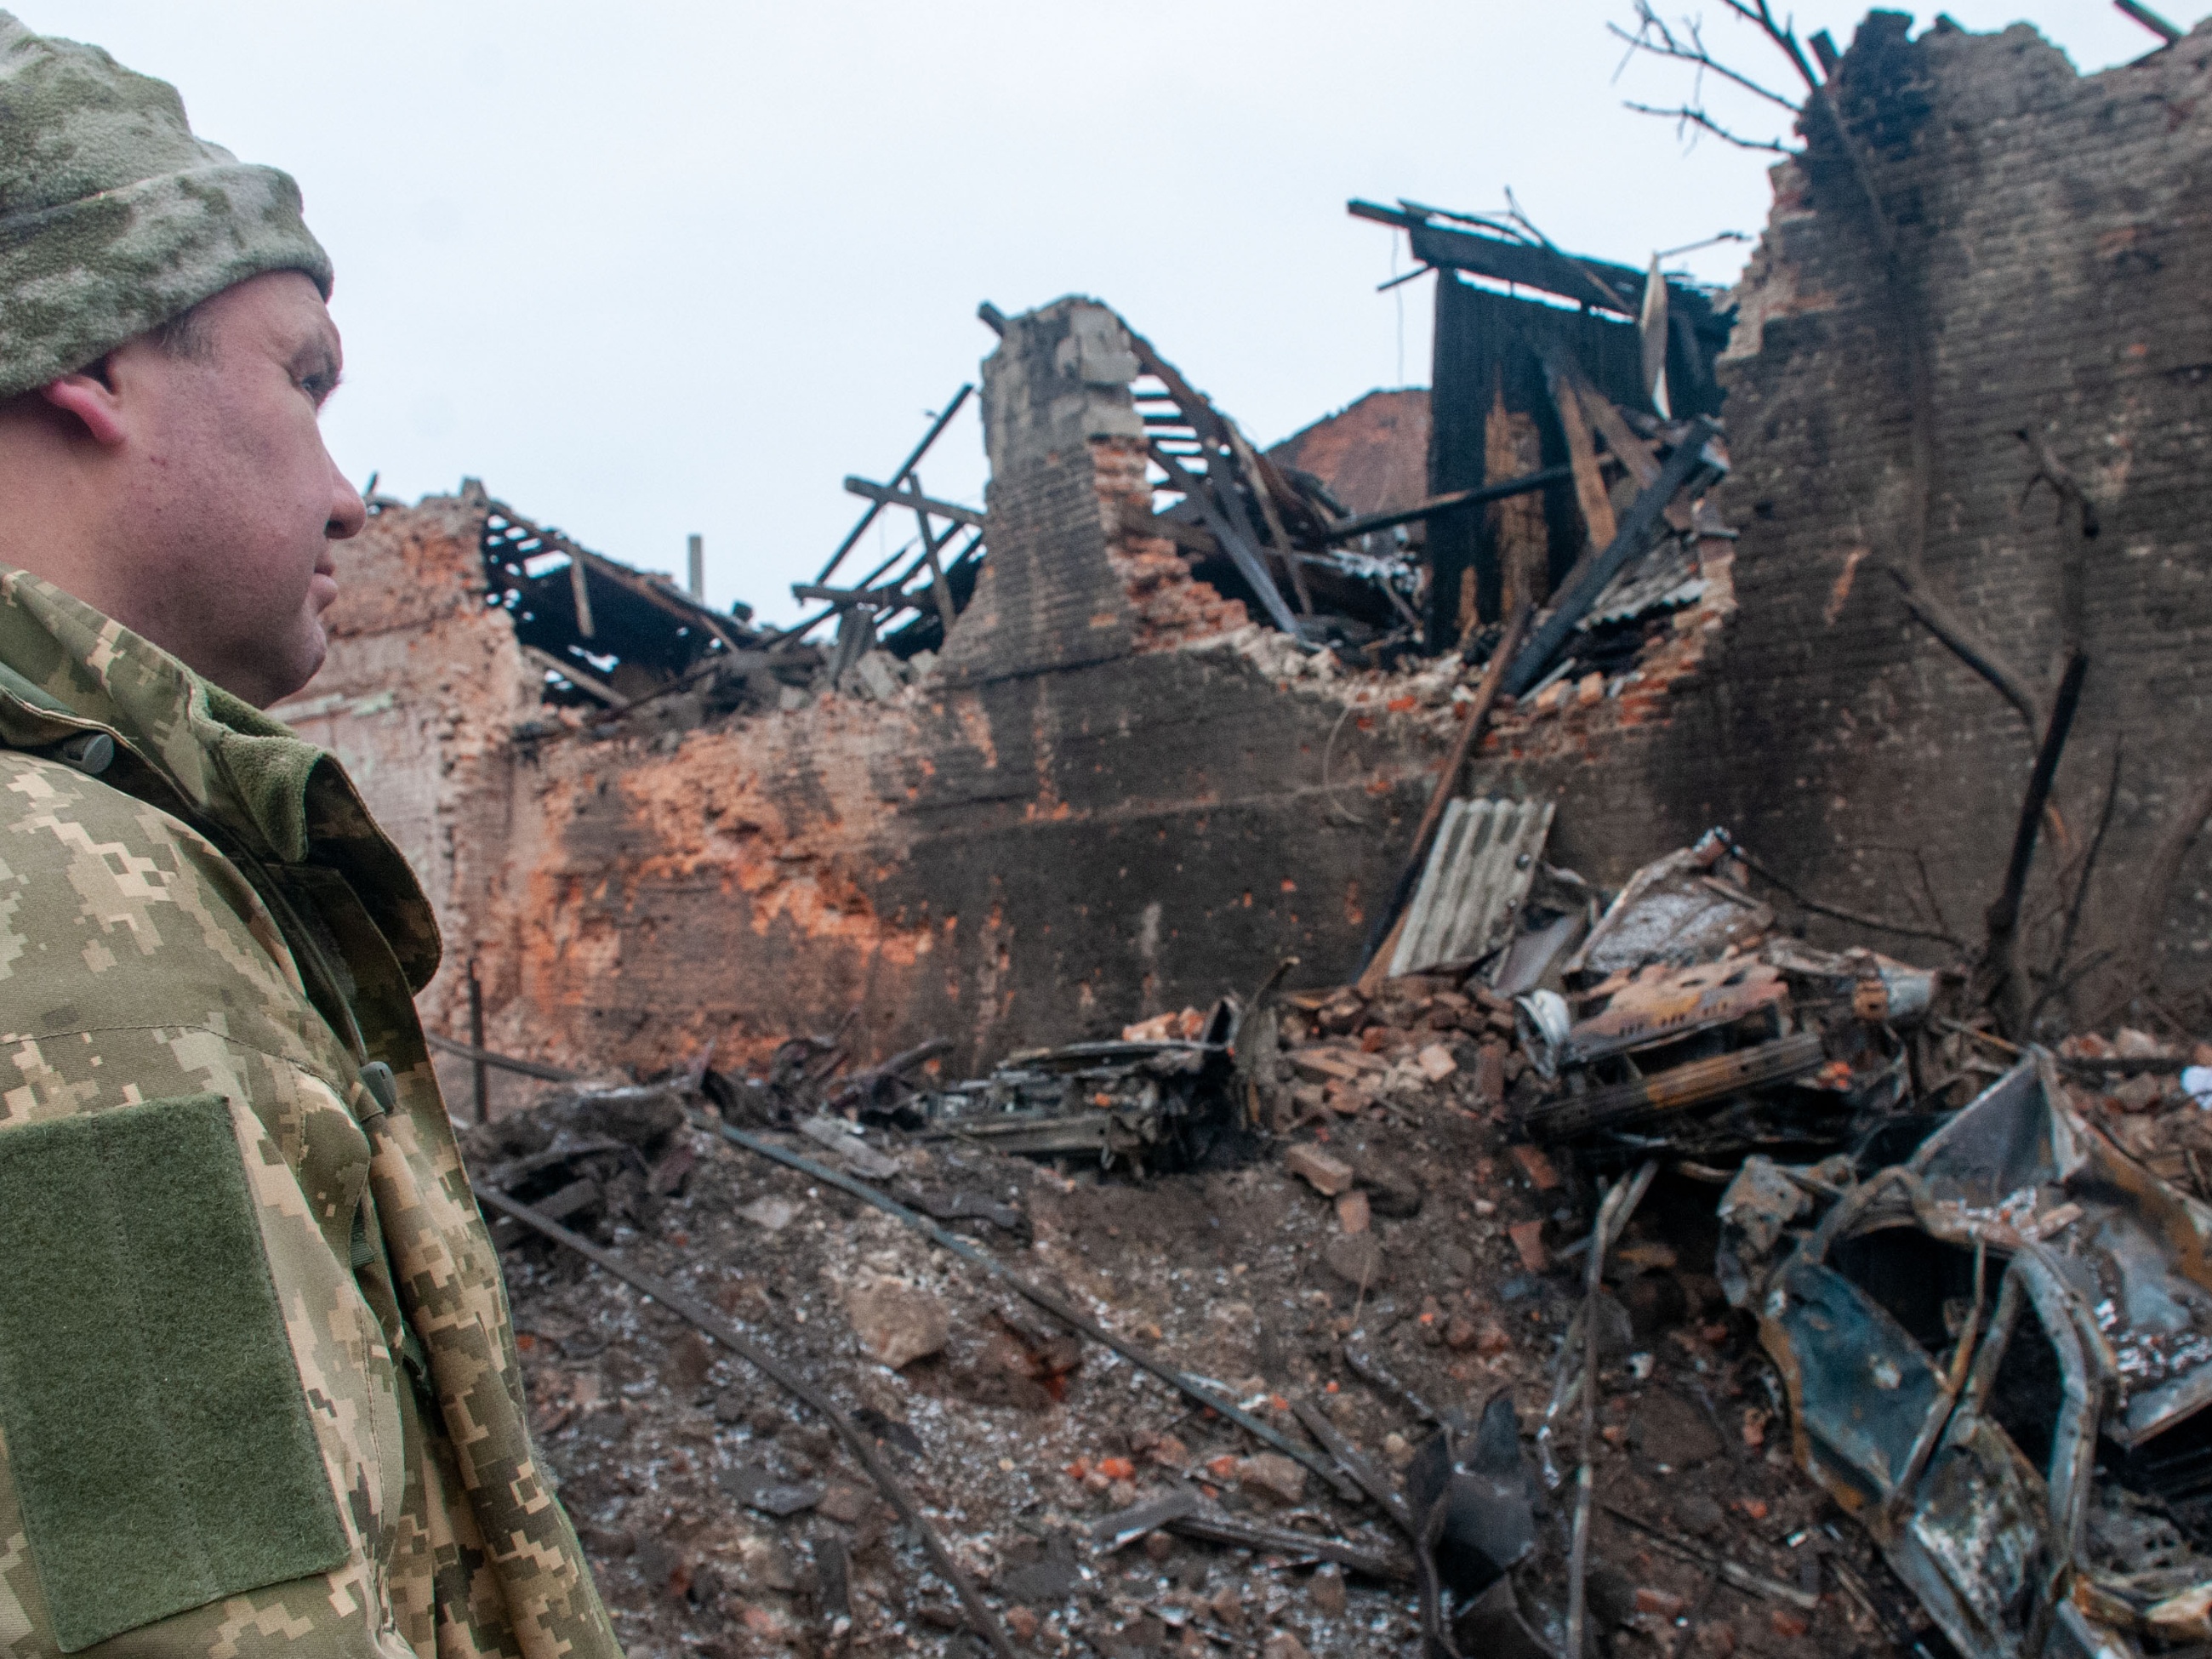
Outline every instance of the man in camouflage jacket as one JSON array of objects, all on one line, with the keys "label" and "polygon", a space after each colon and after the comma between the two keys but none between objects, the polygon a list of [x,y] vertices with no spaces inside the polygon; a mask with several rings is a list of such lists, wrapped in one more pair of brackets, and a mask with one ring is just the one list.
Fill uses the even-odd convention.
[{"label": "man in camouflage jacket", "polygon": [[0,11],[0,1659],[67,1653],[382,1659],[620,1659],[574,1535],[534,1451],[498,1261],[471,1197],[412,1005],[440,958],[430,908],[336,761],[258,712],[313,673],[333,586],[326,544],[361,528],[362,506],[323,451],[314,419],[337,375],[328,258],[302,223],[293,181],[192,137],[175,92],[76,43],[38,37]]}]

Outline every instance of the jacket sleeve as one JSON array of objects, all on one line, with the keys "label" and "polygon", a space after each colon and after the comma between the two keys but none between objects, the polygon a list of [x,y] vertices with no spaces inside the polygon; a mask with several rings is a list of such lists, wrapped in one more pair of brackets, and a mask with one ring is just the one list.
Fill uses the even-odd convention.
[{"label": "jacket sleeve", "polygon": [[0,1241],[9,1265],[0,1312],[0,1649],[15,1659],[58,1653],[408,1659],[434,1649],[428,1598],[394,1595],[393,1568],[423,1528],[409,1516],[412,1472],[392,1328],[362,1291],[377,1225],[368,1196],[368,1145],[346,1103],[347,1057],[304,996],[290,957],[250,889],[211,846],[161,811],[61,766],[0,753]]}]

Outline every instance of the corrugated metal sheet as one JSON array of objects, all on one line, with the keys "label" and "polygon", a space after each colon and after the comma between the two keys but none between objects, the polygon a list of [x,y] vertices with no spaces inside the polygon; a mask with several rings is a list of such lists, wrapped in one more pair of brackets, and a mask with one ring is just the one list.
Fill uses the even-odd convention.
[{"label": "corrugated metal sheet", "polygon": [[1455,799],[1447,806],[1391,963],[1393,975],[1474,963],[1512,939],[1518,913],[1533,882],[1553,817],[1555,803]]},{"label": "corrugated metal sheet", "polygon": [[1621,572],[1598,598],[1578,627],[1586,632],[1601,625],[1628,620],[1660,609],[1678,609],[1697,602],[1706,588],[1695,557],[1679,539],[1668,539]]}]

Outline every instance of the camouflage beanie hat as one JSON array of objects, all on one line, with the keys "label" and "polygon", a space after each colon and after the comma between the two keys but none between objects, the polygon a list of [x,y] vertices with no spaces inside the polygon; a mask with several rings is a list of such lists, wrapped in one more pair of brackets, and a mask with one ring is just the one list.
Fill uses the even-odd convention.
[{"label": "camouflage beanie hat", "polygon": [[192,136],[179,94],[168,83],[130,71],[98,47],[36,34],[0,10],[0,398],[11,397],[76,371],[236,283],[270,270],[300,270],[328,296],[333,278],[328,256],[303,223],[298,186],[280,170],[239,163],[230,152]]}]

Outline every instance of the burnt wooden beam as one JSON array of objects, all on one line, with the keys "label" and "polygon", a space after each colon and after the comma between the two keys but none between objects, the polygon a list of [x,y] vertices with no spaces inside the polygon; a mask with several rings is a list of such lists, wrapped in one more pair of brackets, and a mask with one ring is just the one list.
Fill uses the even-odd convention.
[{"label": "burnt wooden beam", "polygon": [[2137,0],[2114,0],[2116,9],[2133,21],[2160,37],[2164,43],[2170,45],[2184,38],[2185,31]]},{"label": "burnt wooden beam", "polygon": [[[1592,429],[1605,439],[1609,452],[1636,480],[1639,487],[1649,485],[1659,474],[1660,464],[1651,444],[1632,429],[1620,409],[1583,376],[1579,368],[1565,355],[1554,352],[1545,356],[1547,374],[1563,379],[1574,392],[1580,410]],[[1693,523],[1686,502],[1669,501],[1665,516],[1676,531],[1688,531]]]},{"label": "burnt wooden beam", "polygon": [[475,1066],[500,1069],[539,1080],[560,1083],[586,1080],[586,1074],[549,1065],[510,1057],[485,1048],[479,1043],[465,1043],[430,1030],[422,1032],[428,1047],[470,1060]]},{"label": "burnt wooden beam", "polygon": [[1297,619],[1250,540],[1246,539],[1224,514],[1207,482],[1193,475],[1155,441],[1149,445],[1152,458],[1169,477],[1168,487],[1182,491],[1205,515],[1206,526],[1279,629],[1295,638],[1303,637]]},{"label": "burnt wooden beam", "polygon": [[1466,720],[1462,722],[1437,775],[1407,856],[1386,903],[1370,927],[1367,952],[1357,981],[1363,994],[1372,994],[1388,976],[1388,969],[1406,923],[1406,910],[1448,804],[1455,794],[1468,760],[1479,744],[1531,618],[1530,606],[1524,601],[1510,622],[1480,682]]},{"label": "burnt wooden beam", "polygon": [[1426,265],[1467,271],[1602,307],[1632,318],[1640,314],[1645,272],[1603,262],[1571,258],[1536,245],[1472,231],[1444,228],[1418,215],[1355,199],[1346,204],[1350,215],[1396,227],[1408,232],[1414,258]]},{"label": "burnt wooden beam", "polygon": [[1119,523],[1124,534],[1165,538],[1175,542],[1178,547],[1200,556],[1212,556],[1221,550],[1213,536],[1201,526],[1165,516],[1153,514],[1134,504],[1124,504]]},{"label": "burnt wooden beam", "polygon": [[1227,428],[1231,448],[1239,468],[1249,477],[1271,542],[1278,549],[1291,577],[1300,614],[1311,616],[1314,607],[1303,568],[1293,553],[1292,541],[1277,507],[1268,476],[1262,470],[1262,463],[1232,422]]},{"label": "burnt wooden beam", "polygon": [[949,526],[941,538],[931,529],[931,515],[919,471],[910,473],[911,493],[915,500],[915,514],[923,548],[921,563],[926,564],[932,580],[931,593],[945,629],[949,633],[957,612],[939,556],[940,548],[951,541],[955,532]]},{"label": "burnt wooden beam", "polygon": [[872,587],[848,589],[812,583],[795,583],[791,586],[793,598],[803,602],[825,602],[841,608],[853,606],[881,607],[904,604],[906,600],[899,581]]},{"label": "burnt wooden beam", "polygon": [[1562,465],[1480,488],[1450,492],[1427,499],[1411,507],[1340,520],[1328,526],[1322,538],[1326,544],[1349,541],[1371,532],[1537,490],[1575,477],[1572,465]]},{"label": "burnt wooden beam", "polygon": [[1507,676],[1504,691],[1516,697],[1523,694],[1559,654],[1576,625],[1613,578],[1646,549],[1677,494],[1702,477],[1726,474],[1725,462],[1708,456],[1708,447],[1718,430],[1711,420],[1701,416],[1692,422],[1655,479],[1641,490],[1628,511],[1613,543],[1581,570],[1580,575],[1555,598],[1549,615],[1521,653]]},{"label": "burnt wooden beam", "polygon": [[617,710],[628,708],[630,700],[623,696],[607,684],[580,667],[533,646],[523,645],[520,648],[525,659],[538,667],[556,674],[579,690]]},{"label": "burnt wooden beam", "polygon": [[[890,485],[895,489],[916,467],[974,391],[973,383],[964,383],[893,476]],[[827,582],[874,520],[884,502],[874,500],[815,578],[817,583]],[[1003,318],[995,325],[1003,332]],[[994,315],[996,308],[988,308]]]},{"label": "burnt wooden beam", "polygon": [[913,492],[849,476],[842,483],[847,492],[868,500],[878,506],[893,506],[926,512],[973,528],[986,528],[986,515],[973,509],[939,501]]},{"label": "burnt wooden beam", "polygon": [[1617,533],[1616,518],[1601,476],[1589,422],[1582,406],[1580,390],[1547,362],[1546,366],[1550,391],[1565,436],[1578,504],[1585,523],[1588,544],[1593,551],[1609,545]]},{"label": "burnt wooden beam", "polygon": [[744,643],[725,625],[726,621],[672,583],[635,570],[606,557],[569,544],[567,551],[586,576],[606,580],[689,626],[697,628],[720,640],[727,649],[742,649]]},{"label": "burnt wooden beam", "polygon": [[[822,610],[787,629],[769,635],[761,643],[767,649],[784,649],[799,640],[822,623],[839,615],[850,605],[851,600],[837,599],[830,602]],[[884,559],[858,584],[855,590],[826,590],[839,593],[868,590],[896,562],[902,554],[896,552]]]}]

